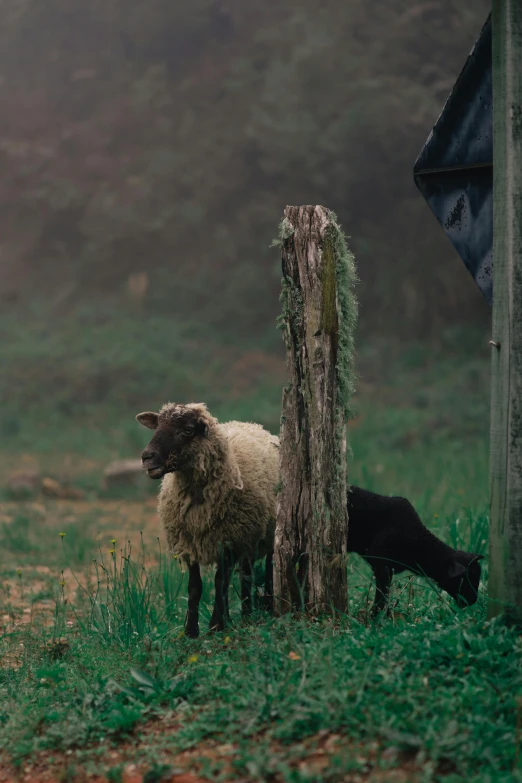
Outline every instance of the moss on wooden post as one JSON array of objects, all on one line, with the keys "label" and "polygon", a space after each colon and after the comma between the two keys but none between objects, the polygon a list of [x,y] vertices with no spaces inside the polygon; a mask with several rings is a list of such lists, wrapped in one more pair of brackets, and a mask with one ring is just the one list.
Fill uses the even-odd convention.
[{"label": "moss on wooden post", "polygon": [[490,471],[491,513],[489,581],[489,616],[504,613],[509,618],[522,623],[522,5],[519,0],[494,0],[492,14],[493,54],[493,120],[494,142],[493,160],[494,228],[493,259],[494,263],[492,353],[491,447]]},{"label": "moss on wooden post", "polygon": [[357,313],[357,306],[353,290],[356,279],[354,260],[333,213],[322,206],[286,207],[280,233],[283,272],[280,326],[285,341],[290,382],[283,392],[281,424],[281,485],[278,501],[274,562],[274,588],[277,612],[281,613],[301,607],[316,614],[333,609],[344,612],[347,607],[346,555],[348,524],[346,493],[346,423],[351,411],[350,404],[354,383],[353,358],[353,337]]}]

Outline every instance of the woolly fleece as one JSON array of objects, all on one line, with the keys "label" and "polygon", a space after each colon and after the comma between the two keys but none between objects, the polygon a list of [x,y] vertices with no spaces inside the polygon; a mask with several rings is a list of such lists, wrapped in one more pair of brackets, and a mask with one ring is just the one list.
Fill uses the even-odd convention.
[{"label": "woolly fleece", "polygon": [[158,512],[165,530],[169,549],[187,562],[198,562],[204,565],[217,563],[225,545],[232,550],[236,559],[246,558],[257,559],[267,554],[273,547],[276,510],[276,488],[279,478],[279,440],[258,424],[233,421],[221,424],[208,411],[203,403],[194,403],[184,406],[167,403],[159,413],[179,415],[186,409],[197,413],[207,426],[206,436],[197,440],[197,448],[192,457],[190,469],[182,472],[169,473],[163,478],[159,496]]}]

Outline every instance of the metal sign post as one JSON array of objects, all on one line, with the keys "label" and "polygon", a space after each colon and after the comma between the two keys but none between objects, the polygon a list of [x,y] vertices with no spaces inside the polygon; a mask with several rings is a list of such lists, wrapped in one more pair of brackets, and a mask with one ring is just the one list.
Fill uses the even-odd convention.
[{"label": "metal sign post", "polygon": [[490,458],[490,520],[489,617],[501,614],[522,624],[522,0],[493,0],[492,11],[414,167],[415,182],[488,301],[493,304],[491,429]]},{"label": "metal sign post", "polygon": [[522,621],[522,0],[494,0],[492,16],[493,128],[493,247],[494,269],[493,310],[490,482],[491,497],[489,587],[489,617],[501,613],[518,622]]}]

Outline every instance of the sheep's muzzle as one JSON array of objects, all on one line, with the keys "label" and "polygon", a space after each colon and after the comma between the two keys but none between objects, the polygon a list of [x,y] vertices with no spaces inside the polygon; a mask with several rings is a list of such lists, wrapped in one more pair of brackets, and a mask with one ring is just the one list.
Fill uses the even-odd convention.
[{"label": "sheep's muzzle", "polygon": [[158,453],[152,453],[145,450],[142,455],[142,463],[144,470],[146,470],[148,476],[152,479],[161,479],[169,470],[169,469]]},{"label": "sheep's muzzle", "polygon": [[151,478],[154,479],[160,479],[165,475],[165,471],[163,467],[159,466],[161,467],[153,468],[146,468],[147,475]]}]

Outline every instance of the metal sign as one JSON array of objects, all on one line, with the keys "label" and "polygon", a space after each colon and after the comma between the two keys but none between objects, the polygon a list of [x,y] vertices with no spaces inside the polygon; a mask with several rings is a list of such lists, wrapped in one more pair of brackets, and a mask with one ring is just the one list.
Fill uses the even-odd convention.
[{"label": "metal sign", "polygon": [[489,303],[492,304],[493,189],[492,77],[491,19],[489,16],[443,109],[414,166],[414,181]]}]

